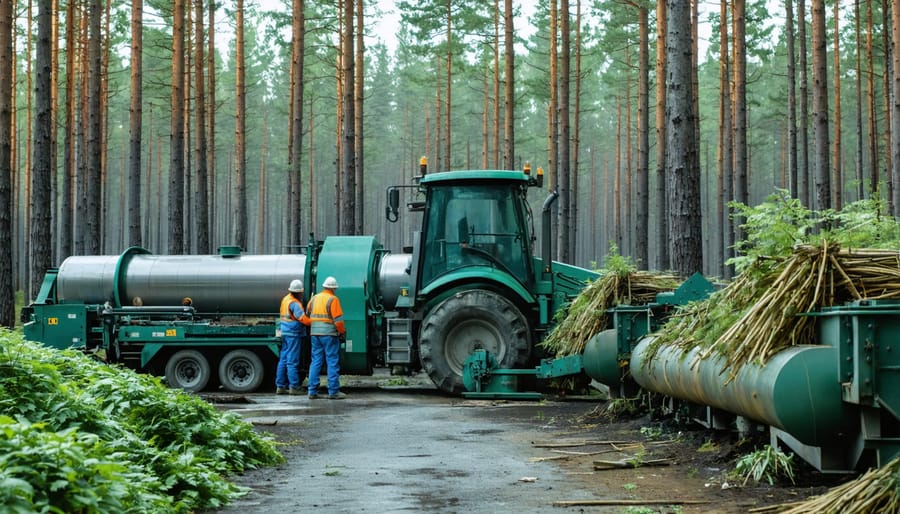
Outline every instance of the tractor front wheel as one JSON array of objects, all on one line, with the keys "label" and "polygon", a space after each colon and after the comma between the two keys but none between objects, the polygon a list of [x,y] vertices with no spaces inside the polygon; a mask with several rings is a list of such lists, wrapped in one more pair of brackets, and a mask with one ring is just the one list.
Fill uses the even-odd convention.
[{"label": "tractor front wheel", "polygon": [[484,349],[493,355],[501,368],[512,368],[526,365],[531,351],[530,336],[526,319],[514,304],[502,296],[492,291],[474,289],[460,292],[446,299],[429,312],[424,319],[420,335],[419,349],[422,366],[439,389],[447,392],[458,393],[463,391],[463,366],[467,357],[477,349]]}]

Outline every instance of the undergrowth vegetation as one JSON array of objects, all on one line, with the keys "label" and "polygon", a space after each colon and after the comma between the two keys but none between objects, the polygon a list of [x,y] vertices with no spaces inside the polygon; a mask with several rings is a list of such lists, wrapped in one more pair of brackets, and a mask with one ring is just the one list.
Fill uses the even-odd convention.
[{"label": "undergrowth vegetation", "polygon": [[279,463],[283,460],[271,440],[262,437],[235,414],[219,411],[200,398],[166,387],[156,378],[100,363],[76,351],[59,351],[23,340],[20,334],[0,329],[0,510],[7,512],[189,512],[221,506],[244,492],[225,478],[229,475],[257,467]]}]

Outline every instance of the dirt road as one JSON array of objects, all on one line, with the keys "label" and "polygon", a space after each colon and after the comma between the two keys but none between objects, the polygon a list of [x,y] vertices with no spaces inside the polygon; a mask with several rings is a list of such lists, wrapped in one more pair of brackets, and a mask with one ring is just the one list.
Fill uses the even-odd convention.
[{"label": "dirt road", "polygon": [[[718,461],[730,450],[713,444],[713,453],[698,453],[688,437],[672,440],[648,440],[649,430],[639,430],[647,420],[622,423],[602,423],[588,416],[598,403],[581,401],[547,401],[504,402],[447,397],[427,388],[344,388],[349,398],[338,401],[266,394],[251,395],[250,403],[222,405],[237,412],[280,440],[287,463],[279,467],[252,471],[235,480],[253,491],[220,513],[276,512],[289,513],[311,511],[347,513],[439,512],[443,513],[550,512],[650,513],[655,512],[744,512],[751,507],[797,499],[813,489],[768,487],[731,488]],[[595,459],[619,460],[636,456],[643,462],[667,458],[666,466],[593,471]],[[621,505],[560,507],[555,503],[586,500],[626,500]],[[541,443],[566,443],[574,446],[553,448]],[[706,503],[677,505],[682,499]]]}]

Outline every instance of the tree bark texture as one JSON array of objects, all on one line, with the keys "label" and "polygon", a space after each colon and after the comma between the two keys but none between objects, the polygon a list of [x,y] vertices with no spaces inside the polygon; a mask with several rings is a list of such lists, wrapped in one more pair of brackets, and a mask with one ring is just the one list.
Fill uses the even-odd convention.
[{"label": "tree bark texture", "polygon": [[667,54],[668,60],[666,88],[666,124],[667,142],[666,171],[669,181],[669,218],[671,233],[669,248],[672,269],[686,277],[702,270],[702,241],[700,207],[700,170],[692,168],[696,162],[697,143],[695,131],[691,70],[692,63],[691,10],[689,3],[676,0],[667,0],[668,23],[667,28]]},{"label": "tree bark texture", "polygon": [[814,86],[813,95],[815,134],[815,172],[816,194],[816,209],[821,210],[830,209],[832,205],[831,200],[831,180],[829,126],[827,74],[827,46],[825,24],[825,9],[824,0],[812,0],[813,82]]},{"label": "tree bark texture", "polygon": [[[13,26],[14,20],[12,2],[4,1],[0,3],[0,240],[7,242],[12,241],[12,213],[13,209],[12,178],[12,114],[13,52],[12,43],[14,31]],[[15,324],[15,310],[13,259],[13,247],[9,243],[0,245],[0,325],[12,329]]]},{"label": "tree bark texture", "polygon": [[185,11],[184,0],[174,0],[172,75],[171,79],[170,120],[170,159],[168,201],[168,253],[174,255],[182,254],[184,250],[183,204],[184,200],[184,150],[185,146],[184,131],[184,48],[185,29],[184,25]]},{"label": "tree bark texture", "polygon": [[141,193],[142,149],[142,112],[143,98],[142,75],[142,64],[143,0],[132,0],[131,32],[131,93],[129,119],[129,149],[128,194],[128,246],[142,246]]},{"label": "tree bark texture", "polygon": [[668,232],[669,225],[667,202],[666,150],[667,146],[666,121],[666,97],[667,55],[666,44],[668,19],[667,10],[667,1],[659,0],[657,4],[656,85],[656,145],[657,149],[656,160],[656,193],[658,229],[656,242],[657,252],[656,268],[661,270],[669,269],[670,264]]},{"label": "tree bark texture", "polygon": [[235,148],[233,214],[233,244],[237,245],[244,249],[247,248],[248,225],[246,183],[246,98],[245,65],[244,10],[244,0],[237,0],[236,17],[236,37],[235,41],[236,55],[236,144]]},{"label": "tree bark texture", "polygon": [[341,99],[341,106],[343,122],[341,126],[341,149],[342,157],[341,178],[342,204],[337,207],[341,210],[341,218],[340,235],[353,235],[355,231],[355,149],[355,107],[354,100],[355,66],[353,49],[354,45],[354,0],[343,0],[344,34],[342,40],[343,46],[341,51],[343,68],[343,83]]}]

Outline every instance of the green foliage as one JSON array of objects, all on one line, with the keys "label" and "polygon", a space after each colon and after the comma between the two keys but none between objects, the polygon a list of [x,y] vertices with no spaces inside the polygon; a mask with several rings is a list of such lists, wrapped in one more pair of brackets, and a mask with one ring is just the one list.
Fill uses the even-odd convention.
[{"label": "green foliage", "polygon": [[733,475],[738,478],[743,478],[742,485],[746,485],[749,480],[759,482],[764,479],[771,485],[779,478],[787,478],[794,484],[793,455],[787,455],[771,445],[767,445],[761,449],[744,456],[737,461]]},{"label": "green foliage", "polygon": [[858,201],[847,205],[839,212],[832,210],[812,211],[803,206],[798,199],[791,198],[788,191],[779,189],[764,202],[754,207],[749,207],[739,203],[729,204],[743,220],[742,227],[746,235],[744,240],[735,244],[740,255],[728,261],[739,273],[751,269],[757,277],[770,271],[775,259],[788,256],[796,246],[807,244],[815,245],[825,239],[845,248],[870,248],[874,249],[897,248],[900,244],[900,225],[895,218],[884,214],[886,210],[882,202],[870,199]]},{"label": "green foliage", "polygon": [[[8,484],[0,495],[0,504],[12,510],[59,512],[157,512],[162,511],[187,512],[222,506],[243,491],[226,480],[223,476],[251,468],[278,463],[283,460],[270,440],[262,438],[234,414],[221,412],[199,398],[163,386],[158,379],[99,363],[74,350],[61,352],[22,340],[20,336],[0,331],[0,455],[0,483]],[[37,480],[37,475],[44,477],[45,484]]]}]

